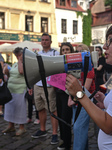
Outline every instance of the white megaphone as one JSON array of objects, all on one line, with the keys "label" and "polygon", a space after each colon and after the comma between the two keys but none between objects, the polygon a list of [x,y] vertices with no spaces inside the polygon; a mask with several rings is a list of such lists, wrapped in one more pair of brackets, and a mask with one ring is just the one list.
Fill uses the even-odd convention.
[{"label": "white megaphone", "polygon": [[[80,75],[83,70],[84,72],[84,60],[85,56],[89,57],[89,63],[88,70],[91,70],[92,68],[91,57],[90,52],[83,52],[81,53],[73,53],[65,55],[55,56],[45,56],[43,55],[41,56],[43,61],[45,72],[46,77],[52,75],[61,73],[66,72],[66,73],[70,72],[74,72],[75,76],[78,78],[80,78]],[[31,51],[26,48],[24,48],[23,55],[23,67],[25,80],[28,87],[29,88],[30,88],[40,80],[41,80],[41,77],[39,71],[38,56],[39,55]]]}]

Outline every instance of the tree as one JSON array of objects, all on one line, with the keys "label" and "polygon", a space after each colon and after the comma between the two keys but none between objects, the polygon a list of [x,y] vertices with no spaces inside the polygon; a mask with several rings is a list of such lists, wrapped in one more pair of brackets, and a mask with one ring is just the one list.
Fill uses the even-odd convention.
[{"label": "tree", "polygon": [[105,0],[105,6],[110,6],[112,9],[112,0]]}]

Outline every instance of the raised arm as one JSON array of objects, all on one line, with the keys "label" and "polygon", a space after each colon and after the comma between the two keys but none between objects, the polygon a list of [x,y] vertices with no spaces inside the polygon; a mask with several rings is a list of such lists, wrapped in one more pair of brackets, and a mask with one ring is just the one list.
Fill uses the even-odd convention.
[{"label": "raised arm", "polygon": [[18,58],[18,69],[20,74],[23,74],[23,63],[22,56],[24,55],[21,54]]},{"label": "raised arm", "polygon": [[[79,99],[79,101],[85,109],[89,115],[99,127],[100,128],[106,133],[108,134],[112,134],[112,118],[108,113],[103,111],[90,101],[90,100],[86,95],[86,94],[82,97],[84,98]],[[83,90],[77,79],[71,75],[68,75],[66,79],[66,84],[65,86],[71,95],[75,97],[77,92],[80,91],[82,91]]]},{"label": "raised arm", "polygon": [[93,79],[87,78],[86,77],[86,81],[84,86],[88,91],[90,89],[91,85]]},{"label": "raised arm", "polygon": [[100,71],[103,67],[103,65],[99,65],[97,68],[97,71]]}]

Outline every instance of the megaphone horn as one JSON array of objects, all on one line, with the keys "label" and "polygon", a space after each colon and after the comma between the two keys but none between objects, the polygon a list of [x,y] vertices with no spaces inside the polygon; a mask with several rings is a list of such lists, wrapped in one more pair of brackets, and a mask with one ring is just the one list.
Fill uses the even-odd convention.
[{"label": "megaphone horn", "polygon": [[[78,70],[83,71],[84,67],[84,57],[87,56],[89,57],[89,70],[93,69],[92,68],[91,63],[91,59],[90,52],[84,52],[80,53],[73,53],[65,55],[55,56],[45,56],[43,55],[41,56],[43,61],[45,72],[46,77],[52,75],[61,73],[66,72],[66,73],[72,71],[76,71]],[[24,48],[23,53],[23,67],[25,80],[28,87],[29,88],[30,88],[40,80],[41,80],[41,77],[39,71],[39,67],[37,59],[38,59],[38,55],[31,51],[26,48]]]},{"label": "megaphone horn", "polygon": [[[41,77],[39,71],[39,66],[37,60],[37,56],[38,58],[37,54],[36,54],[33,52],[27,49],[24,49],[23,54],[23,67],[25,80],[28,87],[29,88],[30,88],[41,79]],[[46,75],[46,77],[50,75],[56,74],[64,72],[65,68],[64,70],[64,63],[62,63],[63,61],[63,57],[61,56],[55,57],[57,56],[50,57],[52,56],[42,56],[44,66]]]}]

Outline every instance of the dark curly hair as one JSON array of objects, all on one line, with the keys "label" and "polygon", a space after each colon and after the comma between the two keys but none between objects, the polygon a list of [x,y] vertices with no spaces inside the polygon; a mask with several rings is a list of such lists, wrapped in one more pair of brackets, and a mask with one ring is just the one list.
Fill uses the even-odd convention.
[{"label": "dark curly hair", "polygon": [[74,53],[74,49],[70,42],[64,42],[62,43],[61,44],[60,51],[60,55],[62,55],[62,48],[64,45],[70,47],[71,54],[72,53]]}]

